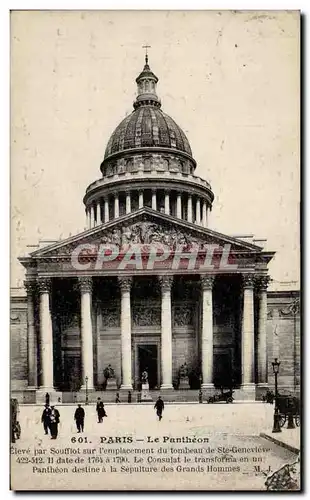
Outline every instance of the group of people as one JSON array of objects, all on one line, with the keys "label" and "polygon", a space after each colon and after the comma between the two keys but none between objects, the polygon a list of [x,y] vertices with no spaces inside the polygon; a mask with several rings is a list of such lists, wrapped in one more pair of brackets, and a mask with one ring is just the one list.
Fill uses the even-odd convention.
[{"label": "group of people", "polygon": [[[50,431],[51,439],[56,439],[58,435],[58,425],[60,421],[60,413],[55,407],[50,405],[46,403],[42,414],[41,421],[43,424],[44,431],[47,436]],[[74,414],[74,418],[76,425],[78,434],[79,433],[84,431],[85,411],[79,403]],[[98,419],[98,423],[102,423],[104,417],[107,417],[107,414],[105,410],[104,405],[100,398],[98,398],[96,406],[96,410]],[[156,411],[159,421],[162,419],[162,413],[164,409],[164,402],[159,395],[154,407]]]}]

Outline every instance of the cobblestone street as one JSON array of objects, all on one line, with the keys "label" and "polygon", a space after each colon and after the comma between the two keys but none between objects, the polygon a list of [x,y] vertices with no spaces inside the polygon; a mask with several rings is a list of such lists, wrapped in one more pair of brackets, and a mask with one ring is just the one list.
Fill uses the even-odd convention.
[{"label": "cobblestone street", "polygon": [[[67,488],[74,489],[166,489],[253,489],[264,490],[266,476],[286,463],[296,460],[295,454],[258,436],[262,430],[271,432],[273,409],[272,405],[256,404],[213,405],[183,404],[166,404],[162,422],[158,421],[152,405],[104,405],[108,416],[101,424],[97,423],[97,417],[94,405],[85,406],[86,415],[84,433],[78,435],[73,418],[75,406],[57,406],[60,413],[59,435],[56,441],[44,434],[41,422],[42,406],[20,406],[19,420],[22,428],[21,438],[13,447],[15,451],[12,455],[12,487],[26,489],[36,488],[55,489]],[[68,460],[78,460],[78,456],[86,456],[82,466],[78,461],[79,473],[73,473],[68,467]],[[17,453],[19,449],[31,450],[28,456],[32,459],[27,463],[17,462],[17,458],[24,455]],[[137,450],[137,458],[127,452],[129,448]],[[93,468],[100,465],[100,473]],[[162,448],[167,448],[166,455]],[[144,453],[142,449],[150,450]]]}]

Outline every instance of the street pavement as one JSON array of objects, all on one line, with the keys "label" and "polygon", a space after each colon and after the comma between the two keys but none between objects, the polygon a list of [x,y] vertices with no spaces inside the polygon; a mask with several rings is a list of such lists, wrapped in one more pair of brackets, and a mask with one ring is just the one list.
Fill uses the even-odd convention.
[{"label": "street pavement", "polygon": [[[22,431],[21,439],[15,442],[11,456],[13,489],[122,489],[222,490],[264,490],[265,477],[286,463],[296,461],[296,454],[258,436],[262,431],[271,433],[273,419],[273,406],[265,404],[166,404],[162,419],[159,423],[152,404],[128,405],[105,404],[108,417],[98,424],[95,405],[84,406],[86,414],[84,433],[78,434],[73,417],[76,406],[70,405],[56,405],[60,413],[59,435],[56,441],[44,435],[41,417],[43,407],[32,405],[20,405],[19,419]],[[86,457],[81,467],[90,466],[99,470],[79,469],[79,473],[73,473],[71,465],[64,462],[67,458],[77,460],[77,456]],[[26,450],[28,463],[17,462],[20,448]],[[53,467],[58,467],[59,471],[48,469],[48,457],[53,457]],[[137,450],[135,460],[132,453],[125,452],[129,448]],[[36,457],[44,457],[39,464],[35,462]],[[42,454],[34,454],[34,450],[42,450]],[[121,450],[117,459],[115,454],[117,450]],[[299,428],[293,431],[299,434]]]}]

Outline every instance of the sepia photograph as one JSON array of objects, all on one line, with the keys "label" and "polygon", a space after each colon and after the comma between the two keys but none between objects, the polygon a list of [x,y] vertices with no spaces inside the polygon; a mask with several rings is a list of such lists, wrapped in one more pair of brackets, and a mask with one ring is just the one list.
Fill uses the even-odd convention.
[{"label": "sepia photograph", "polygon": [[20,491],[301,491],[300,450],[301,408],[300,267],[300,11],[291,10],[12,10],[10,17],[10,223],[11,227],[10,310],[10,489]]}]

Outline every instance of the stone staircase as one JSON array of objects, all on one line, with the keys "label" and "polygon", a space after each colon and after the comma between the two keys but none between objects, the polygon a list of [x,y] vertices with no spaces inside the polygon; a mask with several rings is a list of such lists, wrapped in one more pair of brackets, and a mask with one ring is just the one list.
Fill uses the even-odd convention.
[{"label": "stone staircase", "polygon": [[[166,390],[162,391],[156,390],[151,390],[150,393],[152,400],[154,404],[159,394],[165,402],[198,402],[198,390],[171,390]],[[104,403],[115,403],[116,391],[93,391],[88,394],[88,403],[95,404],[99,396]],[[86,400],[86,396],[85,391],[76,393],[68,392],[62,392],[62,404],[73,404],[78,403],[85,404]],[[128,391],[124,391],[118,390],[120,403],[128,403]],[[138,399],[139,391],[131,391],[131,403],[139,403]]]}]

